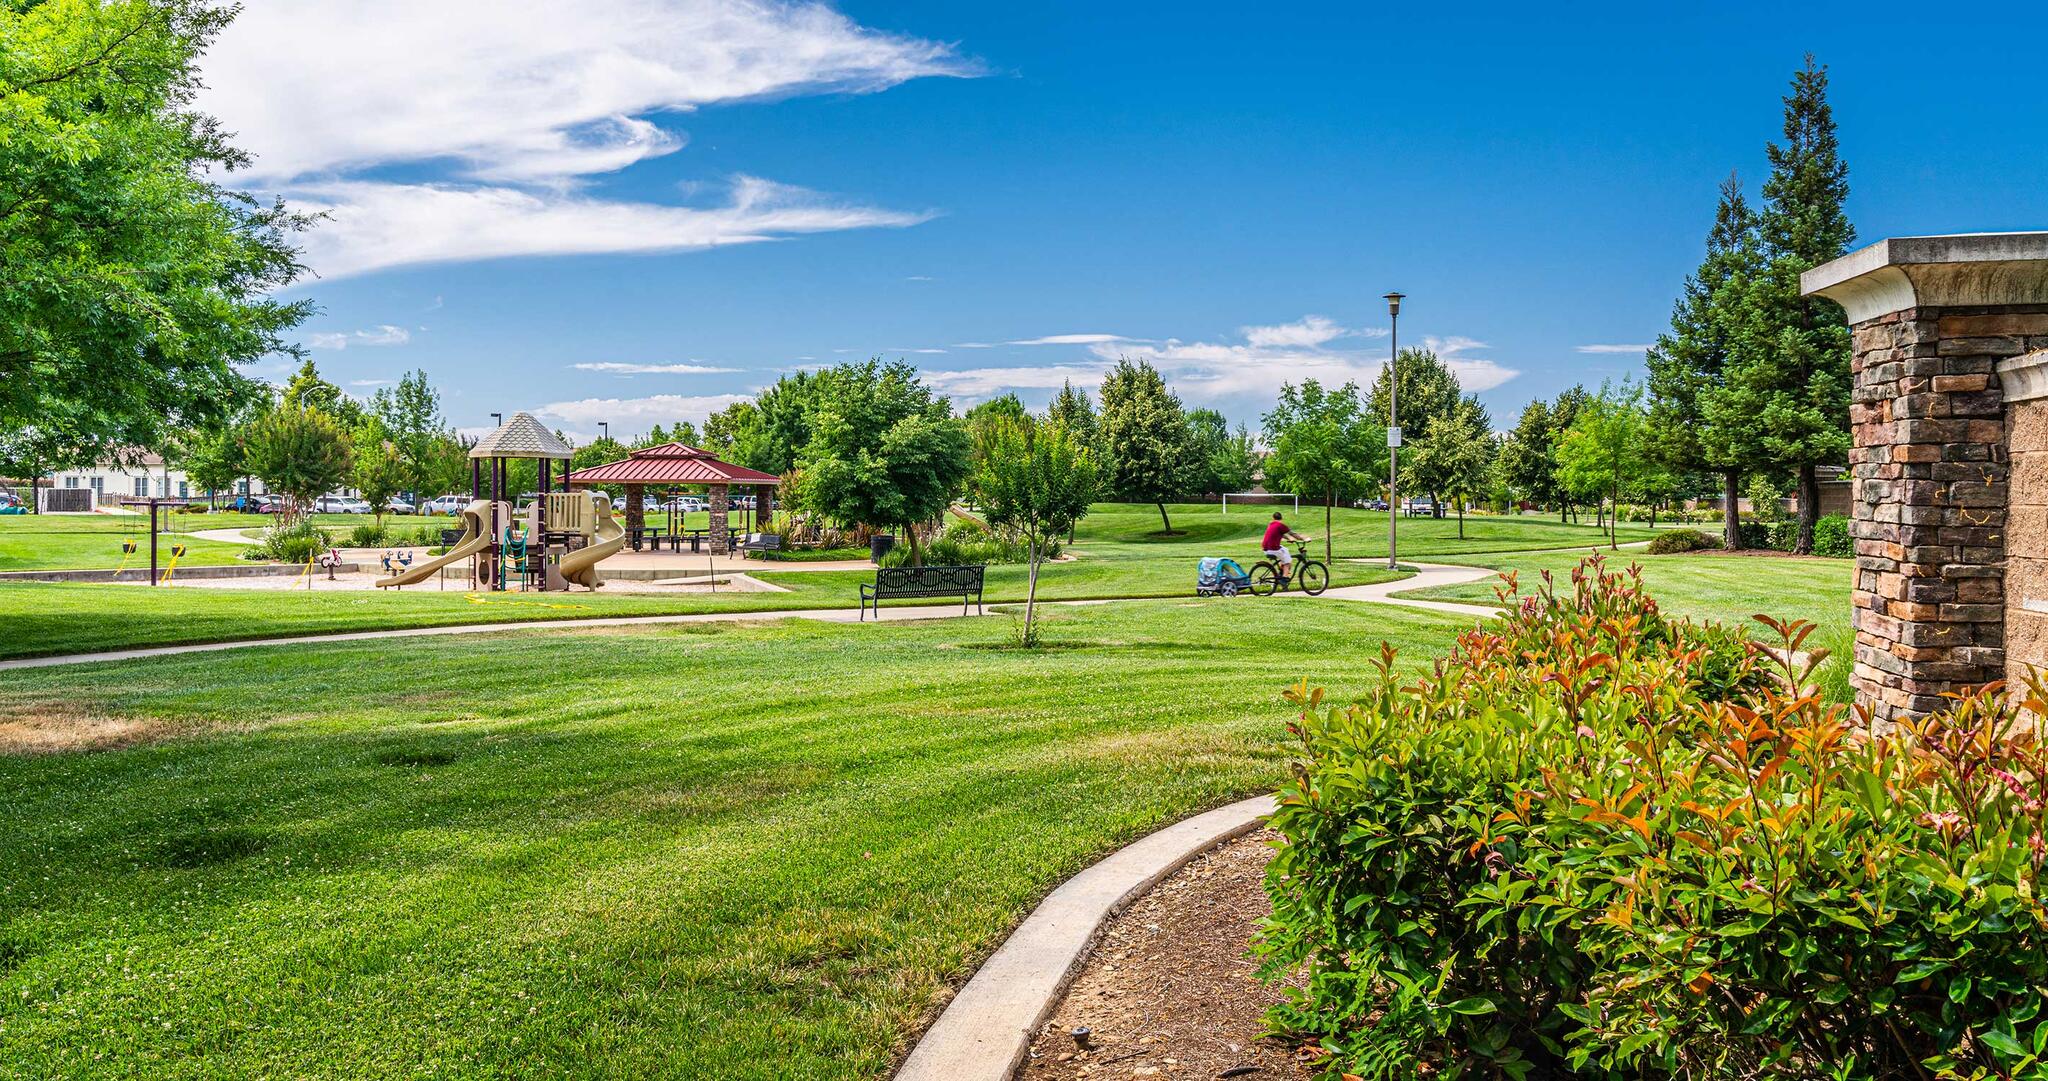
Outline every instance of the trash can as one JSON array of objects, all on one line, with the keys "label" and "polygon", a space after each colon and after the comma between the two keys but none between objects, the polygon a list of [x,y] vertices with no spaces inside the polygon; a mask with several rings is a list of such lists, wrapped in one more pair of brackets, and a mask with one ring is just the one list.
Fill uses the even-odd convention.
[{"label": "trash can", "polygon": [[895,537],[891,534],[878,534],[871,537],[870,544],[872,561],[879,564],[895,544]]}]

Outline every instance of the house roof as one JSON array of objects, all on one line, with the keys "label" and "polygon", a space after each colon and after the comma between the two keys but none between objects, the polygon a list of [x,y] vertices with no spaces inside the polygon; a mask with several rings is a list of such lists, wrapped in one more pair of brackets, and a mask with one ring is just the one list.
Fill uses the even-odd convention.
[{"label": "house roof", "polygon": [[625,459],[572,472],[568,478],[571,484],[717,484],[772,485],[779,483],[780,477],[722,461],[703,450],[677,442],[631,451]]},{"label": "house roof", "polygon": [[574,453],[567,444],[527,412],[516,413],[498,428],[482,437],[470,451],[468,457],[481,459],[498,458],[571,459]]}]

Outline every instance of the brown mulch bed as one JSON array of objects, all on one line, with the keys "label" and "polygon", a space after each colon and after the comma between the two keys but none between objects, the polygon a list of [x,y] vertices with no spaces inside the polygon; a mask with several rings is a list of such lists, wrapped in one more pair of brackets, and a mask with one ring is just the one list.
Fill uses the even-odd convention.
[{"label": "brown mulch bed", "polygon": [[[1073,1078],[1242,1078],[1246,1081],[1302,1081],[1312,1076],[1289,1045],[1261,1037],[1263,1011],[1281,998],[1281,987],[1260,982],[1247,945],[1259,922],[1272,911],[1262,883],[1275,834],[1262,830],[1225,843],[1197,858],[1111,919],[1050,1021],[1035,1038],[1017,1081],[1050,1081]],[[1086,1047],[1076,1042],[1074,1030],[1088,1028]]]}]

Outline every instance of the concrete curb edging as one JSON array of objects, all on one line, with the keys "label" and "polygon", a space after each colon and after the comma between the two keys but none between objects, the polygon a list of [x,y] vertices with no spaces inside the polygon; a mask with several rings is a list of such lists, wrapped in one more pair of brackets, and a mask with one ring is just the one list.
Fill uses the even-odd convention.
[{"label": "concrete curb edging", "polygon": [[1027,917],[951,1001],[897,1070],[894,1081],[1007,1081],[1027,1053],[1032,1036],[1052,1012],[1104,922],[1127,903],[1215,844],[1247,833],[1275,811],[1274,797],[1260,796],[1227,805],[1162,828],[1118,850],[1058,887]]}]

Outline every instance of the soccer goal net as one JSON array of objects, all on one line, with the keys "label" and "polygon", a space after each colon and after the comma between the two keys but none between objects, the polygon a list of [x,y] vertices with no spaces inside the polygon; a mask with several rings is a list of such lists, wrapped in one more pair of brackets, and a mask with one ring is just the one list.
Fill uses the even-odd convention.
[{"label": "soccer goal net", "polygon": [[1242,492],[1240,493],[1225,493],[1222,498],[1222,513],[1227,514],[1229,507],[1234,499],[1239,505],[1290,505],[1298,512],[1300,508],[1299,495],[1279,493]]}]

